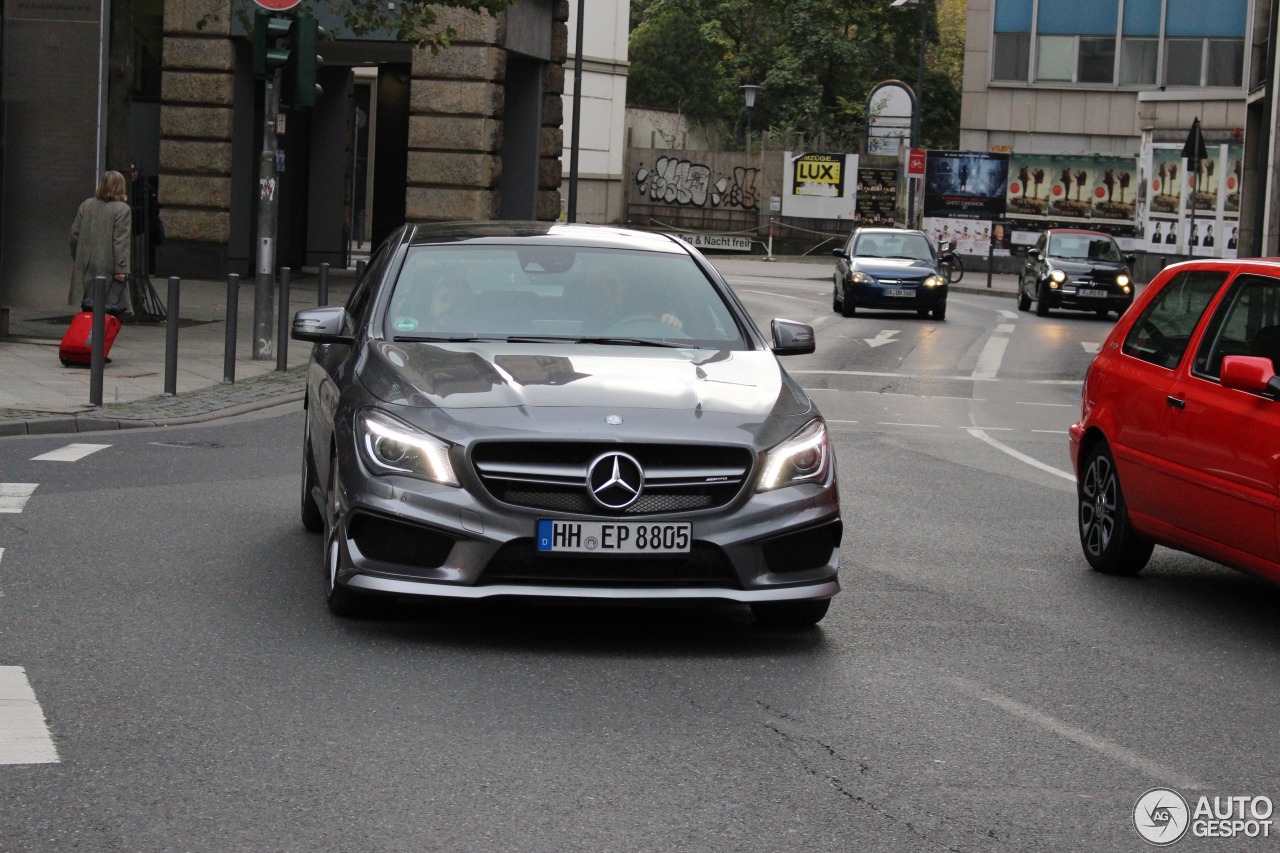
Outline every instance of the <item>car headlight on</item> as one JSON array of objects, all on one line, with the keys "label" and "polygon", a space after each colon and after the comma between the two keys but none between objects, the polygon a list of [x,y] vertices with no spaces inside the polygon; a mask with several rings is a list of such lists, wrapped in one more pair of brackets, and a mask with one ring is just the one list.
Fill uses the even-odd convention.
[{"label": "car headlight on", "polygon": [[934,288],[942,286],[946,283],[945,279],[939,275],[932,275],[924,280],[923,285],[927,288]]},{"label": "car headlight on", "polygon": [[1050,280],[1055,283],[1061,283],[1065,281],[1067,277],[1064,271],[1060,270],[1053,270],[1049,276]]},{"label": "car headlight on", "polygon": [[1128,275],[1124,274],[1119,274],[1116,279],[1116,284],[1122,287],[1125,287],[1127,293],[1127,287],[1130,283],[1130,279]]},{"label": "car headlight on", "polygon": [[460,485],[451,464],[448,443],[377,410],[368,409],[359,413],[356,419],[358,446],[363,460],[374,474],[400,474],[454,487]]},{"label": "car headlight on", "polygon": [[815,419],[790,437],[767,451],[764,467],[757,486],[757,491],[766,491],[786,486],[825,480],[831,467],[832,455],[826,425],[821,419]]},{"label": "car headlight on", "polygon": [[850,280],[851,282],[857,284],[866,284],[874,282],[874,278],[870,275],[864,272],[859,271],[852,273]]}]

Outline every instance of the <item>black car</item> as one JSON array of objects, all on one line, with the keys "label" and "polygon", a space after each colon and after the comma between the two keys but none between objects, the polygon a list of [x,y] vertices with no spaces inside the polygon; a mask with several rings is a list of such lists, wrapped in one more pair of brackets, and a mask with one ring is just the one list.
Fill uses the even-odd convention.
[{"label": "black car", "polygon": [[1027,252],[1027,259],[1019,278],[1018,309],[1027,312],[1035,301],[1037,316],[1047,316],[1051,309],[1062,308],[1096,312],[1102,318],[1111,310],[1119,316],[1132,304],[1134,293],[1131,268],[1136,256],[1123,254],[1111,235],[1096,231],[1064,228],[1046,230]]},{"label": "black car", "polygon": [[820,621],[837,591],[842,528],[834,459],[825,423],[811,400],[779,364],[778,356],[812,353],[815,345],[811,326],[775,319],[766,339],[721,276],[693,247],[675,237],[620,229],[547,223],[477,223],[402,227],[375,252],[345,306],[298,311],[292,337],[315,343],[308,374],[302,456],[301,519],[306,528],[324,534],[323,579],[327,603],[337,615],[357,615],[374,595],[475,599],[503,596],[620,601],[732,601],[749,605],[761,622],[800,626]]},{"label": "black car", "polygon": [[833,310],[847,317],[854,316],[858,308],[912,310],[922,317],[931,314],[936,321],[945,319],[948,284],[940,269],[938,255],[931,240],[923,231],[885,228],[861,228],[854,231],[845,246],[832,250],[837,260],[834,276]]}]

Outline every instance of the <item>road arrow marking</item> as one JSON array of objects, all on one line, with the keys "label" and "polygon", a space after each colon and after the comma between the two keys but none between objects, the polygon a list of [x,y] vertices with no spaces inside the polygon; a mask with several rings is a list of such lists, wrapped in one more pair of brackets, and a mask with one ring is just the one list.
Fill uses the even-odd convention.
[{"label": "road arrow marking", "polygon": [[1081,342],[1081,345],[1085,352],[1092,354],[1096,354],[1100,351],[1101,343],[1085,342]]},{"label": "road arrow marking", "polygon": [[883,330],[878,333],[874,339],[863,339],[869,346],[873,348],[886,344],[894,342],[893,337],[898,334],[900,330]]}]

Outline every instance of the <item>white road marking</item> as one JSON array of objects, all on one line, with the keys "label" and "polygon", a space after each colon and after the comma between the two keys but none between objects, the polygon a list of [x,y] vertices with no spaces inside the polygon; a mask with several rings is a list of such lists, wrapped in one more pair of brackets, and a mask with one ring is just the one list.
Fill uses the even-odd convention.
[{"label": "white road marking", "polygon": [[744,290],[743,292],[772,297],[790,299],[809,302],[814,300],[808,297],[794,296],[789,294],[769,292],[756,290]]},{"label": "white road marking", "polygon": [[1096,343],[1090,342],[1081,342],[1081,345],[1085,352],[1092,354],[1097,354],[1100,350],[1102,344],[1100,342]]},{"label": "white road marking", "polygon": [[826,419],[826,423],[831,424],[856,424],[860,422],[852,420]]},{"label": "white road marking", "polygon": [[1030,706],[994,692],[980,685],[958,677],[948,677],[949,681],[963,693],[1001,709],[1014,716],[1140,772],[1163,784],[1182,790],[1207,790],[1209,786],[1172,768],[1150,760],[1129,749],[1107,739],[1088,732]]},{"label": "white road marking", "polygon": [[1013,311],[1002,309],[998,309],[997,313],[1001,319],[1011,320],[1015,320],[1019,317],[1017,313]]},{"label": "white road marking", "polygon": [[1016,326],[1011,323],[998,324],[994,331],[996,333],[1011,333],[1015,330]]},{"label": "white road marking", "polygon": [[[1014,428],[994,427],[977,427],[977,429],[984,431],[1013,431]],[[969,427],[961,426],[960,429],[976,429],[973,427]]]},{"label": "white road marking", "polygon": [[1069,431],[1065,430],[1054,430],[1036,429],[1032,429],[1031,432],[1036,433],[1060,435],[1067,435]]},{"label": "white road marking", "polygon": [[[877,378],[889,378],[905,380],[975,381],[996,381],[994,377],[990,377],[923,374],[823,369],[799,369],[787,371],[791,376],[806,375],[838,375]],[[1001,382],[1023,382],[1027,384],[1041,386],[1046,385],[1081,386],[1083,381],[1078,379],[1064,380],[1016,380],[1002,379]]]},{"label": "white road marking", "polygon": [[0,513],[21,513],[27,501],[39,485],[34,483],[0,483]]},{"label": "white road marking", "polygon": [[[3,561],[4,548],[0,546],[0,561]],[[3,590],[4,589],[0,588],[0,597],[3,597]]]},{"label": "white road marking", "polygon": [[1009,342],[1008,337],[990,337],[986,342],[982,351],[979,356],[973,372],[973,379],[994,379],[1001,365],[1005,351]]},{"label": "white road marking", "polygon": [[35,457],[30,461],[51,461],[70,462],[77,461],[93,453],[111,446],[107,444],[94,444],[74,443],[61,448]]},{"label": "white road marking", "polygon": [[910,427],[933,428],[938,428],[941,426],[937,424],[905,423],[901,422],[879,422],[877,426],[899,426]]},{"label": "white road marking", "polygon": [[48,729],[43,711],[28,681],[24,668],[16,666],[0,666],[0,765],[21,765],[60,762],[57,752]]},{"label": "white road marking", "polygon": [[1077,404],[1054,403],[1023,401],[1016,401],[1017,405],[1049,407],[1055,407],[1076,408]]},{"label": "white road marking", "polygon": [[882,330],[872,339],[863,339],[870,347],[875,348],[882,345],[895,342],[892,337],[899,334],[900,330]]},{"label": "white road marking", "polygon": [[983,430],[976,428],[966,428],[969,434],[1018,460],[1047,473],[1075,482],[1075,475],[1045,464],[1004,444],[985,434]]},{"label": "white road marking", "polygon": [[843,394],[861,394],[879,397],[900,397],[925,400],[943,400],[967,402],[987,402],[986,398],[941,396],[935,395],[921,395],[887,391],[859,390],[851,390],[828,388],[804,388],[805,393],[820,392],[833,392]]}]

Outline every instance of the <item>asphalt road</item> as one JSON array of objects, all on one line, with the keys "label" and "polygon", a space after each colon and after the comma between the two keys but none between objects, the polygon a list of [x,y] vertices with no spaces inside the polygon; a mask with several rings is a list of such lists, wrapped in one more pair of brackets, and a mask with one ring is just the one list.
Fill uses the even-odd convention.
[{"label": "asphalt road", "polygon": [[[43,714],[56,762],[0,765],[0,850],[238,850],[719,851],[1142,850],[1133,822],[1134,802],[1158,785],[1191,795],[1280,795],[1269,736],[1277,727],[1277,589],[1206,562],[1160,549],[1143,576],[1121,580],[1089,572],[1077,545],[1065,429],[1075,417],[1084,368],[1111,325],[1090,316],[1016,314],[1010,299],[953,293],[945,323],[888,313],[835,316],[821,281],[733,280],[755,316],[816,321],[819,352],[785,362],[832,422],[845,517],[842,592],[817,630],[762,630],[741,606],[595,607],[513,603],[431,606],[397,603],[366,623],[332,618],[321,599],[320,542],[296,521],[301,414],[297,406],[201,427],[1,439],[0,532],[0,676],[19,671]],[[1177,849],[1268,850],[1275,840],[1186,840]],[[63,453],[67,461],[34,458],[74,443],[107,446]]]}]

